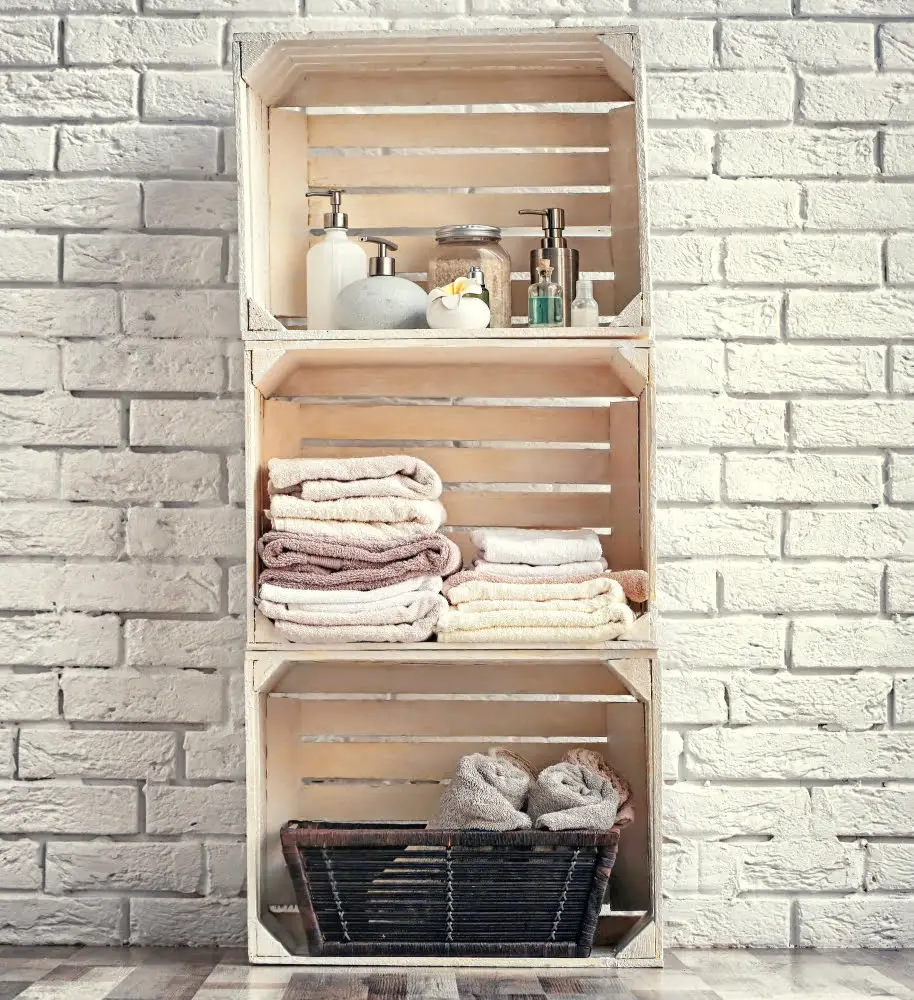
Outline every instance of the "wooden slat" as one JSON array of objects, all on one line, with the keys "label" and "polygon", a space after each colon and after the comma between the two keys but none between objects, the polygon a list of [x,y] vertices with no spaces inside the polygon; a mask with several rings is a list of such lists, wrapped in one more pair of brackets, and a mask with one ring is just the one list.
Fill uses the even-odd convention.
[{"label": "wooden slat", "polygon": [[452,527],[513,527],[551,529],[576,529],[581,527],[606,528],[613,527],[612,519],[617,508],[608,492],[591,493],[577,492],[557,493],[535,492],[468,492],[461,490],[444,489],[441,500],[447,511],[446,524]]},{"label": "wooden slat", "polygon": [[[392,744],[377,743],[359,744],[299,744],[296,750],[299,775],[306,778],[383,779],[448,779],[453,776],[457,763],[462,756],[474,753],[488,753],[493,744],[460,742],[456,743]],[[565,753],[578,746],[605,752],[606,744],[598,742],[589,743],[585,741],[575,744],[554,744],[530,743],[512,744],[511,749],[523,757],[538,770],[560,761]]]},{"label": "wooden slat", "polygon": [[[347,73],[354,76],[369,76],[373,78],[383,75],[396,73],[406,76],[425,76],[431,72],[438,78],[446,75],[468,80],[478,75],[497,78],[506,72],[497,52],[481,52],[474,54],[454,53],[440,56],[431,67],[427,55],[418,52],[408,54],[353,56],[347,66]],[[568,53],[543,51],[536,69],[540,76],[566,77],[574,73],[589,77],[598,76],[606,67],[600,59],[588,56],[578,56]],[[291,57],[289,64],[294,73],[310,79],[323,76],[336,77],[340,75],[340,63],[328,61],[326,56],[315,55],[308,57]],[[619,100],[631,100],[631,95],[625,87],[619,86]],[[527,67],[518,71],[530,74],[534,67]]]},{"label": "wooden slat", "polygon": [[274,393],[273,397],[344,397],[377,398],[405,397],[430,399],[463,398],[587,398],[627,397],[632,393],[612,367],[564,367],[557,363],[553,369],[545,366],[515,367],[496,365],[464,365],[453,367],[443,364],[388,366],[372,368],[364,366],[319,368],[305,364],[292,368]]},{"label": "wooden slat", "polygon": [[562,736],[589,737],[605,735],[605,705],[580,703],[508,703],[432,702],[419,705],[414,703],[328,701],[317,703],[299,703],[298,730],[302,736],[357,735],[430,736],[443,737],[467,735],[474,736]]},{"label": "wooden slat", "polygon": [[610,439],[607,407],[431,406],[300,404],[278,400],[266,400],[264,407],[264,454],[279,454],[282,448],[306,440],[313,442],[331,440],[403,442],[414,441],[474,441],[599,442]]},{"label": "wooden slat", "polygon": [[[459,447],[429,448],[410,446],[410,454],[430,464],[446,483],[512,483],[605,484],[609,482],[610,460],[609,450],[563,449],[483,449]],[[291,441],[283,454],[266,457],[342,458],[389,454],[391,449],[384,447],[356,447],[303,445],[297,449]]]},{"label": "wooden slat", "polygon": [[493,670],[490,663],[436,661],[430,664],[352,661],[344,664],[309,660],[295,665],[275,688],[276,692],[333,692],[346,693],[370,691],[388,692],[471,693],[484,694],[493,692],[570,694],[583,692],[609,695],[626,694],[626,689],[616,675],[603,664],[538,662],[531,661],[500,663],[497,670]]},{"label": "wooden slat", "polygon": [[304,77],[291,76],[275,103],[288,107],[444,106],[474,104],[557,104],[630,102],[630,96],[604,73],[589,75],[546,75],[533,70],[523,73],[506,69],[497,73],[438,74],[426,71],[351,74],[348,66],[343,66],[338,74],[325,73]]},{"label": "wooden slat", "polygon": [[470,33],[458,36],[446,33],[416,35],[399,32],[364,35],[346,33],[337,35],[278,40],[270,51],[289,59],[316,54],[321,55],[334,54],[345,68],[349,58],[356,54],[377,55],[422,53],[431,65],[445,54],[453,52],[467,54],[492,51],[499,55],[502,67],[537,66],[536,59],[528,63],[522,60],[539,56],[544,52],[565,52],[592,55],[600,54],[598,40],[593,30],[554,29],[547,31]]},{"label": "wooden slat", "polygon": [[611,527],[614,508],[610,493],[524,493],[518,492],[492,493],[474,493],[446,490],[442,497],[447,513],[447,523],[454,526],[521,527],[557,529],[576,529],[583,526],[604,528]]},{"label": "wooden slat", "polygon": [[434,815],[444,786],[436,784],[342,785],[329,783],[303,786],[298,793],[298,819],[321,820],[341,822],[378,822],[413,821],[425,823]]},{"label": "wooden slat", "polygon": [[306,169],[308,142],[306,117],[300,114],[273,108],[270,112],[269,142],[270,146],[269,168],[270,204],[269,228],[270,256],[269,280],[270,286],[270,310],[277,315],[306,315],[306,256],[309,246],[307,223],[309,208],[306,192],[308,188]]},{"label": "wooden slat", "polygon": [[636,147],[631,141],[635,131],[636,114],[633,106],[610,115],[610,131],[613,141],[608,157],[609,179],[613,187],[612,208],[611,212],[613,229],[612,241],[617,300],[617,311],[621,311],[646,285],[641,273],[642,253],[640,219],[642,193],[639,189],[639,168]]},{"label": "wooden slat", "polygon": [[316,156],[307,161],[311,185],[371,188],[527,187],[582,186],[608,185],[606,153],[517,153],[409,156]]},{"label": "wooden slat", "polygon": [[462,148],[484,147],[499,148],[522,147],[544,148],[561,147],[585,148],[606,147],[609,142],[609,124],[605,114],[579,113],[472,113],[468,114],[423,114],[417,124],[417,115],[309,115],[309,128],[312,148],[428,148],[439,147]]},{"label": "wooden slat", "polygon": [[639,418],[639,403],[627,402],[609,408],[609,425],[611,445],[611,480],[613,484],[613,515],[615,519],[611,550],[610,563],[613,570],[644,568],[641,543],[640,489]]},{"label": "wooden slat", "polygon": [[[344,203],[354,229],[382,228],[387,229],[434,228],[447,224],[483,223],[496,226],[516,226],[524,220],[518,213],[520,209],[539,207],[543,195],[529,194],[357,194],[346,196]],[[553,199],[565,210],[567,226],[608,226],[610,222],[610,198],[605,194],[564,194]],[[324,206],[314,203],[310,207],[309,224],[315,228],[323,225]]]},{"label": "wooden slat", "polygon": [[[611,241],[608,235],[568,235],[569,243],[579,250],[580,269],[585,272],[612,272]],[[426,273],[430,257],[436,246],[433,234],[422,236],[397,236],[395,240],[398,246],[396,254],[398,273]],[[511,258],[513,272],[529,270],[530,252],[540,247],[540,238],[536,236],[502,236],[501,245]]]}]

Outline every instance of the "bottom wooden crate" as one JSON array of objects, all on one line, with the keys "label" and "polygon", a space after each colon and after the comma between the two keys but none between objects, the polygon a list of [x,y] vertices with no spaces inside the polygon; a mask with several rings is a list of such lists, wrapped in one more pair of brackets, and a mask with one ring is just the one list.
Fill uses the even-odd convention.
[{"label": "bottom wooden crate", "polygon": [[571,747],[587,747],[603,753],[632,783],[636,821],[622,831],[616,867],[602,906],[594,951],[590,958],[533,958],[397,956],[397,965],[654,966],[661,964],[659,842],[659,692],[655,659],[625,657],[607,650],[449,650],[431,645],[423,649],[315,649],[309,652],[248,654],[246,669],[248,769],[248,854],[249,948],[251,962],[271,964],[380,964],[377,956],[339,958],[309,955],[305,934],[281,851],[279,829],[291,819],[339,822],[426,822],[432,814],[460,756],[505,744],[539,768],[558,761]]}]

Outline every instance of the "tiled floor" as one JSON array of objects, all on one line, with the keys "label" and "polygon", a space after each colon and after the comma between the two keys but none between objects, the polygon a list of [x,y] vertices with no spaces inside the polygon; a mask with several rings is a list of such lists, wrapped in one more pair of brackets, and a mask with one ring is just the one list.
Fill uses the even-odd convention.
[{"label": "tiled floor", "polygon": [[914,1000],[914,952],[694,952],[669,953],[665,969],[573,973],[408,971],[394,969],[313,971],[247,966],[243,952],[134,949],[0,947],[0,1000],[278,1000],[802,1000],[851,1000],[881,996]]}]

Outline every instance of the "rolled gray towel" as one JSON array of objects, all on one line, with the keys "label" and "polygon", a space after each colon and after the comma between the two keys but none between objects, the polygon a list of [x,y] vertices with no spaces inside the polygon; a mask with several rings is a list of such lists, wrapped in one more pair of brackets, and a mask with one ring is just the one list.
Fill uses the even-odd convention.
[{"label": "rolled gray towel", "polygon": [[507,751],[495,751],[488,754],[475,753],[461,758],[451,783],[442,794],[437,814],[428,825],[428,829],[477,829],[495,831],[506,831],[532,828],[531,818],[522,811],[534,776],[532,768],[521,758]]},{"label": "rolled gray towel", "polygon": [[615,824],[620,808],[625,806],[631,796],[630,786],[598,753],[586,750],[573,750],[568,753],[563,761],[544,769],[530,787],[528,811],[537,829],[562,830],[577,829],[608,830]]}]

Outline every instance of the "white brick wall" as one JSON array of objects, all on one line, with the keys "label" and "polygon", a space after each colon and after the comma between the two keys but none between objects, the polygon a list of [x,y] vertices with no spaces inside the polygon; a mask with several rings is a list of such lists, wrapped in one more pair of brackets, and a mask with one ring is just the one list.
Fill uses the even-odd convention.
[{"label": "white brick wall", "polygon": [[[666,671],[665,826],[671,945],[913,945],[914,804],[914,562],[914,21],[908,0],[599,0],[580,9],[643,25],[648,52],[659,385],[658,524]],[[463,28],[487,17],[524,22],[520,3],[498,0],[334,0],[144,0],[39,0],[15,0],[0,19],[0,335],[7,344],[0,379],[0,554],[7,561],[0,642],[0,939],[18,943],[238,943],[243,939],[243,754],[239,718],[242,434],[234,276],[234,155],[228,39],[232,30]],[[531,23],[562,23],[566,4],[539,6]]]}]

